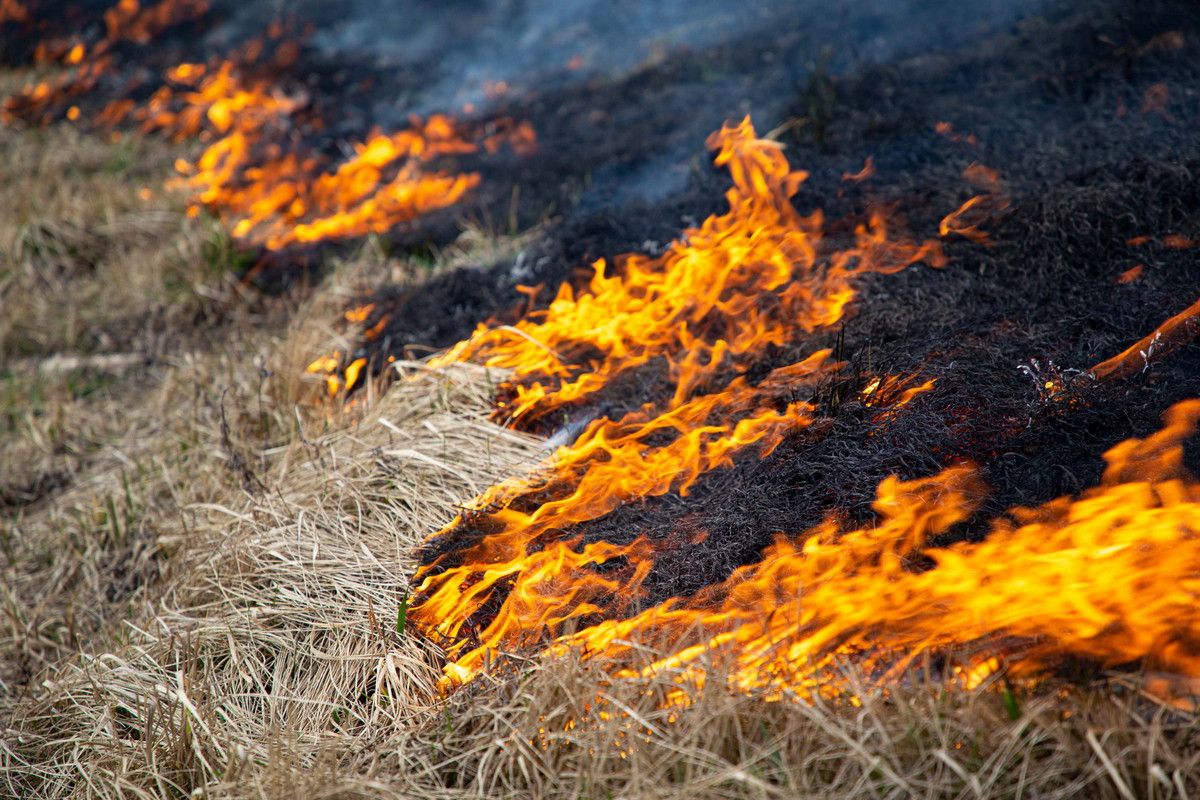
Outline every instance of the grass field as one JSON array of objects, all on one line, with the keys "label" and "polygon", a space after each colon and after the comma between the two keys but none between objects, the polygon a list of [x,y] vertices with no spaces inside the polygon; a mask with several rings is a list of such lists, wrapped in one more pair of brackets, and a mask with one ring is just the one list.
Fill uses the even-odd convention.
[{"label": "grass field", "polygon": [[[724,692],[717,679],[686,709],[662,707],[671,680],[613,681],[597,662],[520,663],[444,699],[435,688],[441,662],[436,647],[414,635],[404,617],[415,546],[463,503],[506,475],[530,468],[545,453],[540,442],[487,421],[495,376],[467,365],[435,371],[413,362],[385,393],[372,386],[349,405],[325,397],[324,384],[303,372],[310,359],[343,345],[339,324],[349,297],[396,276],[425,272],[367,247],[336,265],[320,288],[279,299],[256,296],[236,285],[234,250],[219,225],[183,214],[183,200],[162,189],[177,153],[164,144],[136,139],[112,141],[59,127],[41,131],[0,130],[6,196],[0,221],[0,792],[13,797],[514,797],[1183,798],[1200,796],[1200,718],[1155,699],[1156,676],[1112,676],[1009,687],[998,677],[972,693],[914,679],[885,691],[862,683],[857,704],[782,702]],[[504,247],[479,236],[465,246]]]}]

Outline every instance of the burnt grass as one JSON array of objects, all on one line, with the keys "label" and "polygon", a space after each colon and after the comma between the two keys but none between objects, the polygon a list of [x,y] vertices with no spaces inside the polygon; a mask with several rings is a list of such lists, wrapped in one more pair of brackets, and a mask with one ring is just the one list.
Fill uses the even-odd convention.
[{"label": "burnt grass", "polygon": [[[766,458],[747,452],[730,468],[705,474],[688,495],[634,499],[602,518],[560,535],[625,543],[643,535],[664,544],[648,583],[647,604],[694,592],[757,558],[776,532],[802,532],[833,512],[854,523],[870,523],[877,484],[890,473],[913,479],[966,460],[978,464],[993,492],[976,517],[935,544],[983,536],[990,521],[1012,506],[1037,504],[1096,485],[1104,466],[1101,454],[1114,443],[1158,430],[1162,412],[1177,401],[1200,394],[1200,346],[1188,345],[1127,380],[1080,384],[1064,397],[1049,401],[1037,388],[1057,370],[1084,369],[1116,354],[1200,297],[1200,250],[1127,244],[1132,237],[1177,234],[1200,239],[1200,94],[1200,9],[1190,2],[1069,3],[954,53],[924,53],[842,74],[813,77],[822,87],[797,82],[787,115],[812,117],[814,94],[829,106],[820,131],[800,126],[787,143],[790,162],[813,173],[795,200],[802,211],[823,206],[834,238],[873,203],[895,208],[916,238],[935,235],[938,220],[973,194],[961,171],[975,160],[999,170],[1013,203],[1005,216],[986,223],[992,242],[947,241],[948,266],[937,271],[919,263],[894,276],[869,276],[842,328],[813,337],[800,348],[767,353],[750,376],[793,362],[818,346],[837,347],[850,366],[839,381],[822,387],[815,398],[829,420],[793,436]],[[668,241],[685,225],[719,209],[726,177],[715,169],[696,168],[686,190],[662,202],[567,214],[518,260],[458,270],[416,289],[384,291],[372,298],[391,320],[386,335],[363,350],[375,360],[413,341],[441,347],[463,337],[481,319],[509,320],[520,305],[512,283],[546,283],[548,298],[559,281],[585,279],[589,260]],[[894,373],[938,378],[936,387],[887,419],[856,399],[869,376]],[[652,364],[576,414],[601,412],[611,417],[659,395],[662,366]],[[486,524],[468,521],[428,545],[427,558],[455,564],[455,551],[486,534]],[[877,177],[856,186],[841,181],[870,155],[876,161]],[[1144,99],[1157,83],[1169,88],[1165,110],[1143,110]],[[978,145],[935,135],[933,126],[944,119]],[[1121,285],[1116,277],[1138,263],[1146,267],[1140,279]],[[1200,446],[1187,447],[1187,461],[1200,469]],[[760,133],[781,120],[756,120]]]},{"label": "burnt grass", "polygon": [[[725,120],[752,113],[760,134],[789,122],[783,137],[792,166],[811,172],[795,201],[801,211],[824,208],[830,240],[848,237],[869,207],[884,206],[916,239],[935,236],[939,219],[976,192],[961,174],[974,161],[999,170],[1013,205],[986,224],[991,243],[947,240],[948,267],[913,266],[895,276],[867,276],[844,324],[793,347],[769,351],[749,372],[753,379],[821,347],[835,347],[849,367],[814,396],[826,419],[789,439],[767,457],[747,451],[729,468],[704,475],[688,495],[636,499],[562,537],[627,542],[641,535],[666,544],[649,579],[647,603],[693,592],[756,560],[776,532],[802,532],[833,512],[856,524],[870,522],[876,485],[890,473],[913,479],[966,460],[979,464],[992,492],[978,516],[939,543],[984,535],[989,520],[1012,506],[1036,504],[1095,485],[1103,468],[1102,452],[1120,440],[1153,432],[1171,403],[1200,394],[1200,347],[1190,344],[1130,379],[1079,387],[1065,400],[1047,402],[1023,367],[1084,369],[1126,348],[1200,295],[1200,249],[1171,249],[1158,238],[1171,233],[1200,239],[1200,7],[1186,0],[1064,0],[1003,30],[948,36],[881,57],[854,46],[861,33],[839,18],[778,12],[754,32],[713,47],[675,52],[615,80],[555,81],[465,121],[469,131],[482,131],[504,118],[532,123],[540,150],[525,158],[506,151],[447,159],[441,168],[480,171],[483,185],[469,201],[390,232],[391,248],[424,254],[452,242],[467,217],[495,230],[542,223],[545,232],[514,259],[456,269],[415,286],[386,287],[359,301],[376,303],[365,329],[388,317],[380,335],[347,357],[365,356],[380,374],[389,358],[458,342],[481,321],[513,321],[528,304],[515,287],[541,284],[544,304],[562,281],[584,283],[593,259],[662,247],[684,228],[723,210],[728,174],[712,167],[702,141]],[[298,133],[314,151],[336,153],[340,141],[361,137],[379,120],[372,98],[417,93],[425,74],[421,65],[383,71],[348,54],[329,59],[308,48],[275,79],[312,97]],[[273,293],[318,279],[337,243],[316,249],[251,254],[245,281]],[[651,363],[572,414],[576,420],[600,413],[612,417],[664,394],[663,365]],[[937,377],[936,388],[887,418],[856,399],[870,377],[884,373]],[[146,68],[201,58],[194,37],[171,34],[149,54],[129,45],[116,56]],[[454,564],[454,552],[487,533],[483,521],[468,523],[431,543],[425,556]],[[1,29],[5,57],[20,62],[21,30]],[[871,155],[877,175],[859,185],[844,182]],[[916,25],[899,11],[875,21],[884,26]],[[1143,107],[1159,85],[1168,90],[1162,109]],[[941,120],[977,144],[934,133]],[[1117,276],[1143,263],[1141,278],[1119,285]],[[557,417],[534,428],[548,435],[566,421]],[[306,119],[328,120],[319,133],[302,126]],[[956,2],[931,3],[953,18]],[[150,81],[131,90],[145,96],[157,85]],[[1141,247],[1126,243],[1139,235],[1153,238]],[[219,3],[205,26],[219,25]]]}]

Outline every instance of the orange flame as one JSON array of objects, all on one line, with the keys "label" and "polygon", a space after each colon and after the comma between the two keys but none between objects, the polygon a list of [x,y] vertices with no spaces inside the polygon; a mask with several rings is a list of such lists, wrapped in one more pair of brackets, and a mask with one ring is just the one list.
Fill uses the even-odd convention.
[{"label": "orange flame", "polygon": [[[282,41],[283,25],[272,25],[269,43],[259,38],[243,46],[232,59],[204,64],[182,63],[165,72],[166,83],[143,102],[118,96],[89,121],[109,128],[132,120],[143,133],[161,132],[177,141],[199,134],[209,145],[195,163],[181,164],[182,184],[193,193],[188,213],[194,216],[206,209],[230,225],[235,238],[270,249],[384,232],[427,213],[459,203],[481,181],[477,172],[458,173],[433,168],[438,159],[508,146],[518,155],[530,155],[538,145],[531,125],[501,118],[476,135],[467,133],[445,115],[410,120],[410,128],[386,135],[377,131],[353,146],[354,155],[338,164],[304,147],[295,131],[321,126],[308,111],[307,95],[283,93],[271,77],[294,63],[300,53],[296,42]],[[137,0],[121,0],[104,14],[106,35],[99,43],[85,47],[82,42],[46,46],[46,53],[78,67],[69,74],[31,87],[4,102],[3,120],[52,121],[55,109],[94,88],[114,68],[109,54],[115,42],[129,41],[143,45],[174,24],[204,15],[208,0],[167,0],[143,9]],[[82,113],[72,106],[66,115],[74,120]]]},{"label": "orange flame", "polygon": [[1140,263],[1122,272],[1116,279],[1116,283],[1123,285],[1128,285],[1138,280],[1143,274],[1145,269],[1145,265]]},{"label": "orange flame", "polygon": [[[791,171],[777,143],[757,139],[748,119],[723,128],[708,140],[718,163],[729,167],[735,185],[727,194],[730,210],[688,231],[660,257],[625,256],[621,274],[610,275],[602,260],[587,288],[577,293],[566,285],[547,309],[505,328],[483,328],[434,363],[472,358],[514,371],[513,418],[531,418],[595,392],[626,371],[661,358],[675,391],[659,407],[649,404],[617,420],[599,419],[586,426],[574,443],[561,446],[539,474],[493,487],[433,540],[476,527],[486,535],[420,569],[417,602],[409,613],[417,625],[446,644],[452,661],[446,668],[445,686],[469,680],[499,651],[560,635],[568,622],[622,614],[635,599],[659,549],[670,545],[635,537],[629,544],[585,543],[569,533],[573,526],[603,516],[630,499],[688,492],[702,474],[731,465],[735,455],[747,450],[766,455],[789,434],[812,426],[817,409],[795,395],[840,368],[823,349],[752,384],[739,374],[752,355],[839,321],[855,296],[854,279],[869,272],[893,273],[918,260],[943,263],[937,244],[890,240],[881,215],[857,230],[854,243],[843,251],[824,245],[821,212],[802,217],[789,201],[807,175]],[[711,386],[732,372],[718,392]]]},{"label": "orange flame", "polygon": [[875,175],[876,171],[873,158],[872,156],[867,156],[862,169],[855,173],[845,172],[842,175],[842,182],[848,182],[859,183],[864,181]]},{"label": "orange flame", "polygon": [[990,238],[988,233],[980,229],[979,225],[984,221],[1000,214],[1009,207],[1010,201],[1004,193],[1003,184],[997,171],[978,163],[973,163],[964,170],[963,176],[971,183],[985,190],[985,193],[972,197],[956,210],[943,218],[939,226],[939,233],[943,238],[953,234],[966,238],[978,244],[987,243]]},{"label": "orange flame", "polygon": [[[197,90],[184,95],[185,107],[179,113],[165,111],[147,119],[142,129],[165,128],[191,135],[207,122],[219,135],[194,164],[182,171],[193,194],[192,210],[208,209],[230,224],[235,237],[276,250],[293,245],[386,232],[397,225],[459,202],[480,183],[480,174],[431,171],[429,165],[440,158],[477,152],[480,145],[468,139],[452,119],[442,115],[411,119],[409,128],[387,135],[377,132],[353,146],[354,155],[329,171],[321,158],[297,152],[283,152],[268,131],[275,127],[286,129],[288,119],[305,105],[303,98],[283,96],[268,85],[243,85],[229,61],[207,74],[191,65],[181,65],[172,74],[177,80],[200,80]],[[482,144],[491,151],[508,142],[519,154],[528,154],[537,146],[532,127],[523,123],[492,134]]]},{"label": "orange flame", "polygon": [[[630,640],[673,642],[671,654],[640,670],[618,669],[616,674],[629,676],[665,670],[678,671],[681,687],[701,685],[714,659],[733,688],[802,697],[840,691],[837,673],[829,669],[839,658],[850,657],[876,670],[882,681],[894,678],[919,655],[962,647],[1004,654],[1018,672],[1036,672],[1069,655],[1112,666],[1138,662],[1191,676],[1200,676],[1200,618],[1194,612],[1200,584],[1200,482],[1182,466],[1183,443],[1200,423],[1200,399],[1177,405],[1165,415],[1165,428],[1146,439],[1131,439],[1109,450],[1101,484],[1076,498],[1063,497],[1036,508],[1015,509],[993,523],[984,541],[931,549],[926,542],[975,513],[985,490],[973,466],[952,467],[931,478],[905,482],[889,477],[880,486],[875,507],[881,521],[873,528],[843,530],[834,519],[797,537],[780,537],[757,564],[741,568],[726,581],[686,601],[672,601],[631,618],[604,622],[562,639],[551,652],[575,646],[599,657],[627,654]],[[977,663],[983,674],[994,670],[994,656],[986,656]],[[933,563],[929,569],[915,567],[922,559]],[[687,703],[685,687],[674,700]]]},{"label": "orange flame", "polygon": [[886,220],[878,213],[856,231],[856,244],[843,250],[822,249],[823,215],[818,211],[802,217],[789,202],[808,174],[791,171],[777,143],[757,139],[748,118],[713,134],[707,144],[718,151],[715,164],[729,166],[735,186],[726,193],[731,210],[689,230],[661,256],[628,255],[618,260],[620,274],[612,274],[603,258],[596,262],[589,286],[577,293],[565,283],[548,309],[507,327],[484,327],[434,362],[440,364],[475,358],[490,366],[513,370],[515,398],[509,411],[515,420],[535,410],[538,415],[593,394],[621,373],[662,357],[677,385],[673,405],[730,361],[736,365],[747,356],[838,321],[855,295],[854,278],[867,273],[893,273],[920,259],[939,267],[944,261],[938,244],[889,240]]}]

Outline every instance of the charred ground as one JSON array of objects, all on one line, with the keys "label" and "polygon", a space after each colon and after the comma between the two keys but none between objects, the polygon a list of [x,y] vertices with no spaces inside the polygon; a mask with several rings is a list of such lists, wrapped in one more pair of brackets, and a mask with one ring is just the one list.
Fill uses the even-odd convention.
[{"label": "charred ground", "polygon": [[[986,222],[987,244],[951,238],[945,245],[951,264],[940,271],[916,264],[898,275],[867,278],[852,319],[797,349],[777,348],[750,371],[751,378],[795,361],[814,346],[833,346],[850,366],[817,394],[827,422],[794,436],[765,460],[747,454],[731,469],[707,473],[684,500],[675,494],[634,502],[562,536],[625,543],[642,536],[671,544],[654,564],[647,603],[692,593],[754,560],[776,532],[806,530],[830,513],[868,521],[878,482],[892,473],[911,479],[966,460],[979,464],[993,493],[976,519],[942,541],[972,537],[1005,508],[1041,503],[1097,483],[1103,451],[1123,439],[1152,432],[1165,408],[1200,391],[1200,354],[1193,345],[1123,381],[1077,381],[1067,394],[1047,399],[1042,385],[1120,352],[1194,301],[1200,273],[1195,250],[1163,242],[1163,236],[1200,236],[1199,149],[1193,130],[1200,108],[1192,88],[1200,76],[1200,13],[1190,3],[1154,2],[1063,6],[983,41],[968,53],[924,53],[842,76],[811,73],[792,97],[787,153],[792,165],[813,172],[796,200],[801,210],[824,207],[831,239],[848,235],[870,205],[894,208],[917,237],[935,231],[940,218],[973,194],[962,170],[975,161],[998,170],[1012,207]],[[392,320],[385,335],[364,350],[378,360],[409,340],[444,346],[469,333],[465,324],[525,307],[509,287],[516,283],[547,283],[546,298],[560,280],[578,280],[589,260],[666,242],[683,226],[714,211],[726,177],[716,170],[697,166],[684,193],[666,202],[570,215],[519,260],[449,274],[414,291],[386,291],[370,298]],[[600,413],[614,419],[656,395],[664,380],[662,363],[650,363],[574,413],[577,419]],[[937,379],[936,388],[891,417],[865,405],[860,394],[871,375],[910,374]],[[487,532],[467,523],[431,543],[426,557],[454,564],[454,551]],[[856,185],[841,178],[861,167],[872,156],[877,176]],[[1128,284],[1118,278],[1139,263],[1145,270]],[[948,120],[960,142],[934,130]],[[570,420],[541,421],[547,435]],[[1151,101],[1164,85],[1169,99],[1160,107]]]}]

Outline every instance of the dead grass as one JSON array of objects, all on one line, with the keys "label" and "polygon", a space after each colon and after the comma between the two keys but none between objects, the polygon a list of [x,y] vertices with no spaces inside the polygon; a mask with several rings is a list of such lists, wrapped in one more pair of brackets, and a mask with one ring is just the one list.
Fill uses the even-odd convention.
[{"label": "dead grass", "polygon": [[[516,663],[445,700],[435,692],[439,652],[410,631],[403,617],[416,544],[489,484],[536,461],[542,445],[487,421],[494,375],[467,366],[433,372],[415,363],[380,397],[376,387],[348,408],[327,404],[302,371],[309,358],[341,346],[338,318],[346,300],[398,268],[370,250],[338,267],[332,280],[297,306],[276,308],[241,301],[206,256],[213,231],[178,214],[167,200],[152,227],[137,227],[136,187],[168,174],[168,153],[142,154],[123,172],[100,169],[119,146],[59,130],[0,134],[17,155],[0,170],[23,188],[21,203],[0,217],[0,241],[5,242],[3,299],[18,310],[0,324],[0,350],[6,361],[0,398],[0,796],[57,798],[642,797],[1055,798],[1182,798],[1200,795],[1200,731],[1196,717],[1155,704],[1132,684],[1023,690],[1015,716],[995,685],[971,694],[913,681],[884,692],[862,686],[862,703],[790,703],[725,693],[714,679],[687,710],[662,706],[673,677],[613,682],[596,662]],[[134,352],[134,360],[94,360]]]}]

